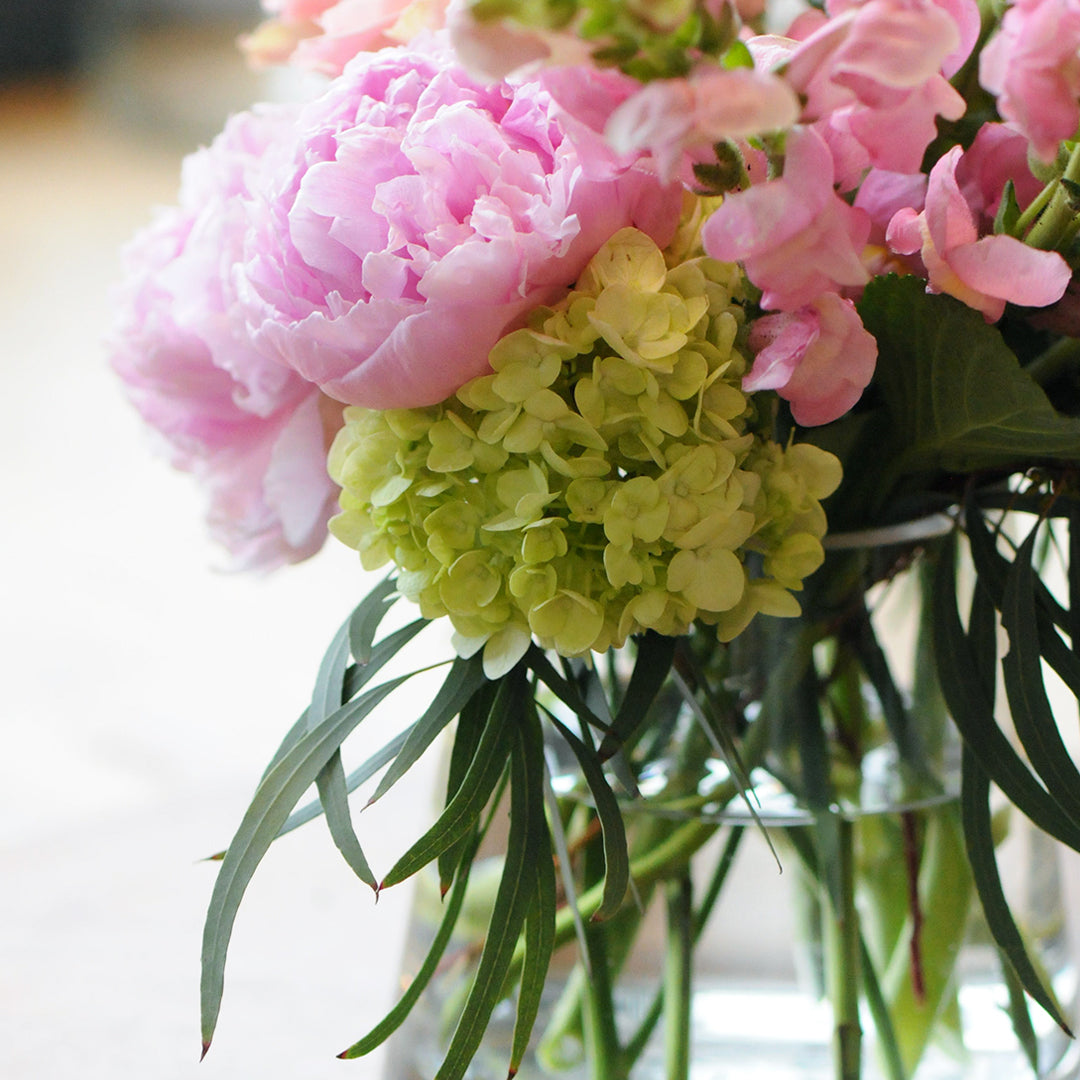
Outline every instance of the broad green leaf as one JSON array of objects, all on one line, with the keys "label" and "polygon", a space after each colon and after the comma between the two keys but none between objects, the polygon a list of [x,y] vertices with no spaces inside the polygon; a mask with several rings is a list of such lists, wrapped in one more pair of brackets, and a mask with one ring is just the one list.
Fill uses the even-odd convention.
[{"label": "broad green leaf", "polygon": [[865,327],[877,339],[879,351],[874,383],[887,409],[898,456],[893,476],[930,471],[966,472],[1005,467],[1042,458],[1075,462],[1080,441],[1080,419],[1058,414],[1039,385],[1024,371],[996,328],[988,325],[979,313],[947,295],[927,295],[923,282],[915,276],[891,277],[872,280],[858,306]]},{"label": "broad green leaf", "polygon": [[951,714],[966,744],[978,758],[981,767],[1013,803],[1039,827],[1080,852],[1080,828],[1036,780],[999,727],[994,717],[993,699],[988,698],[988,669],[990,662],[985,650],[993,645],[993,638],[978,622],[972,627],[976,632],[970,641],[964,632],[957,607],[955,568],[956,540],[952,537],[945,546],[939,561],[933,587],[934,639],[940,684]]},{"label": "broad green leaf", "polygon": [[404,1021],[435,973],[456,926],[466,894],[470,872],[479,841],[479,830],[469,841],[467,855],[449,893],[439,927],[423,962],[398,1001],[382,1020],[362,1038],[337,1056],[343,1059],[351,1059],[365,1055],[383,1043]]},{"label": "broad green leaf", "polygon": [[965,746],[962,763],[962,807],[965,844],[976,887],[988,925],[997,944],[1004,953],[1027,993],[1040,1004],[1066,1034],[1072,1035],[1051,988],[1044,983],[1028,955],[1025,944],[1013,918],[1003,891],[997,865],[992,831],[989,801],[990,779],[981,767],[971,748]]},{"label": "broad green leaf", "polygon": [[508,1078],[515,1075],[525,1054],[540,1007],[555,941],[555,920],[557,904],[556,880],[549,836],[545,834],[539,837],[540,847],[536,864],[536,890],[534,900],[525,921],[524,932],[525,950],[520,982]]},{"label": "broad green leaf", "polygon": [[619,803],[608,784],[596,752],[590,750],[563,724],[554,716],[549,717],[575,755],[592,796],[601,825],[605,865],[603,903],[592,917],[596,922],[611,917],[619,908],[625,898],[629,882],[629,860],[625,828]]},{"label": "broad green leaf", "polygon": [[349,618],[347,629],[351,652],[356,661],[362,665],[368,662],[375,635],[383,618],[399,597],[395,594],[396,582],[392,577],[387,577],[377,585],[357,607]]},{"label": "broad green leaf", "polygon": [[260,783],[222,862],[212,894],[204,930],[202,953],[202,1030],[204,1055],[211,1042],[220,1006],[227,949],[239,903],[254,872],[294,806],[344,740],[377,705],[412,675],[404,675],[377,686],[331,715],[318,727],[308,732],[289,750]]},{"label": "broad green leaf", "polygon": [[517,715],[514,706],[516,695],[509,679],[504,678],[501,684],[473,758],[457,792],[434,824],[394,865],[381,882],[380,889],[399,883],[436,858],[467,834],[479,818],[504,770],[511,743],[511,737]]},{"label": "broad green leaf", "polygon": [[368,805],[372,804],[390,789],[421,756],[437,736],[487,682],[483,672],[482,655],[478,653],[468,659],[456,659],[429,707],[412,728],[412,732],[401,752],[381,780]]},{"label": "broad green leaf", "polygon": [[634,667],[624,698],[620,703],[610,730],[605,736],[600,747],[601,761],[610,758],[630,739],[646,718],[648,711],[668,676],[678,639],[650,632],[636,639],[636,655]]},{"label": "broad green leaf", "polygon": [[540,837],[547,829],[543,806],[543,748],[538,719],[528,700],[530,691],[520,667],[503,680],[509,686],[504,715],[519,718],[514,726],[511,748],[510,824],[504,865],[484,945],[470,991],[436,1080],[461,1080],[481,1041],[495,1006],[499,1002],[525,919],[537,891],[537,861],[543,847]]},{"label": "broad green leaf", "polygon": [[1002,660],[1002,669],[1012,717],[1017,733],[1033,767],[1045,783],[1047,790],[1073,821],[1080,821],[1080,776],[1062,739],[1045,690],[1041,660],[1034,585],[1035,575],[1031,562],[1032,551],[1038,527],[1035,526],[1019,549],[1007,580],[1001,615],[1003,625],[1009,636],[1009,648]]}]

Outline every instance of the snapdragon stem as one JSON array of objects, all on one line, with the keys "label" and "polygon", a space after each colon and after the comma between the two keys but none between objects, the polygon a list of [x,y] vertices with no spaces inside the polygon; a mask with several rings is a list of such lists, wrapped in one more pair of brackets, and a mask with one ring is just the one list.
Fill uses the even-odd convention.
[{"label": "snapdragon stem", "polygon": [[692,966],[694,941],[694,924],[691,881],[688,872],[667,882],[665,888],[668,930],[664,974],[664,996],[663,1000],[665,1047],[665,1080],[689,1080],[690,1063]]},{"label": "snapdragon stem", "polygon": [[834,1059],[836,1080],[859,1080],[861,1073],[861,1027],[859,1017],[859,1001],[861,946],[858,918],[855,906],[855,873],[854,824],[850,820],[838,819],[840,896],[832,904],[834,917],[827,926],[828,965],[827,971],[834,1012]]},{"label": "snapdragon stem", "polygon": [[[1026,236],[1025,242],[1034,247],[1046,250],[1054,250],[1058,248],[1077,214],[1070,192],[1065,185],[1059,182],[1047,208]],[[1080,141],[1073,148],[1061,180],[1080,182]]]}]

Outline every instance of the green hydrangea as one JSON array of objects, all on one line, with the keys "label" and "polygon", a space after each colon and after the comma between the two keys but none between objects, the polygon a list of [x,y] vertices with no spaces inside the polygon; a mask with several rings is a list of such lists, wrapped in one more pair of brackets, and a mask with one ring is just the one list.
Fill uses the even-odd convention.
[{"label": "green hydrangea", "polygon": [[840,483],[840,465],[834,457],[806,443],[783,447],[762,435],[767,419],[740,386],[748,364],[738,346],[743,335],[742,278],[736,267],[698,256],[669,268],[661,251],[642,233],[625,228],[603,246],[563,304],[535,311],[526,327],[506,335],[489,354],[492,373],[470,381],[451,400],[429,408],[383,411],[349,408],[330,454],[330,474],[342,486],[341,509],[330,531],[359,552],[365,569],[396,564],[399,591],[417,603],[426,617],[449,616],[462,653],[482,647],[489,675],[507,670],[533,641],[571,657],[622,645],[630,635],[650,629],[669,636],[685,633],[696,620],[712,625],[728,641],[757,613],[797,615],[801,581],[821,563],[825,518],[820,501]]}]

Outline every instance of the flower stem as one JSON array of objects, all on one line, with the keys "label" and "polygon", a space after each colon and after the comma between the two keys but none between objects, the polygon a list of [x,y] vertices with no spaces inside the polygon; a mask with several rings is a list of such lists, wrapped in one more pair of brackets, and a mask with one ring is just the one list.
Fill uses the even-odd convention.
[{"label": "flower stem", "polygon": [[[1053,251],[1059,247],[1065,233],[1076,217],[1076,211],[1071,194],[1067,187],[1059,181],[1048,207],[1028,233],[1025,242],[1034,247]],[[1074,146],[1061,180],[1080,182],[1080,142]]]},{"label": "flower stem", "polygon": [[860,938],[858,918],[855,906],[855,874],[854,825],[850,820],[838,819],[840,897],[833,899],[834,917],[828,930],[829,961],[827,967],[835,1020],[834,1043],[835,1074],[838,1080],[858,1080],[861,1075],[861,1029],[859,1017],[860,955]]},{"label": "flower stem", "polygon": [[665,888],[668,928],[664,978],[664,994],[665,1074],[666,1080],[689,1080],[690,1058],[692,969],[694,936],[691,879],[685,871],[681,876],[666,883]]}]

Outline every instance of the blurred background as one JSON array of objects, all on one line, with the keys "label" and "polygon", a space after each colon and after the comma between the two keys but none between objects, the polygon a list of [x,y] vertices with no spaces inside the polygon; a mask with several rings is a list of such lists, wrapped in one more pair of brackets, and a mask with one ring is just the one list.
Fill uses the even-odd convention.
[{"label": "blurred background", "polygon": [[[351,551],[331,546],[309,563],[260,579],[216,573],[217,554],[203,536],[201,495],[159,459],[105,363],[110,287],[118,275],[120,246],[160,204],[175,201],[181,157],[217,132],[228,113],[261,98],[308,92],[293,80],[248,72],[235,49],[236,35],[259,21],[257,0],[0,0],[0,326],[2,330],[0,596],[0,741],[0,1075],[7,1080],[216,1080],[310,1080],[377,1077],[380,1061],[340,1063],[333,1056],[366,1030],[390,1001],[410,897],[393,889],[379,902],[344,867],[319,823],[298,831],[276,848],[256,876],[236,925],[217,1040],[199,1066],[198,969],[202,920],[215,870],[201,859],[227,845],[267,760],[305,702],[323,647],[368,585]],[[422,776],[418,790],[361,820],[370,858],[378,873],[417,829],[429,804]]]}]

